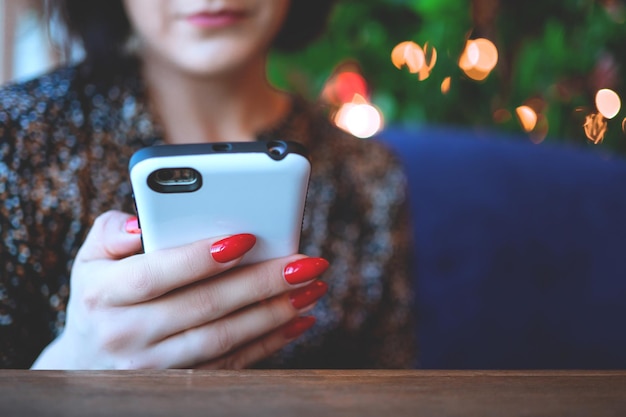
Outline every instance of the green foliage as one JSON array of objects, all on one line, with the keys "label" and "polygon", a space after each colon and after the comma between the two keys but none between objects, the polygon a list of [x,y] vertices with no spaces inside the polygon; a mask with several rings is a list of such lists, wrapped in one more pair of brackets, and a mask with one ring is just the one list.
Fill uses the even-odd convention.
[{"label": "green foliage", "polygon": [[[626,66],[626,54],[623,50],[626,39],[626,12],[622,3],[596,0],[545,0],[529,2],[510,0],[490,1],[500,6],[490,27],[476,27],[472,13],[471,1],[464,0],[339,0],[325,35],[307,50],[287,56],[274,54],[269,62],[270,77],[278,86],[296,91],[309,97],[316,97],[337,64],[350,60],[357,62],[371,89],[371,101],[382,109],[388,124],[443,124],[521,132],[521,128],[515,117],[515,109],[530,99],[539,98],[544,105],[542,112],[549,124],[548,141],[567,141],[584,145],[589,143],[582,127],[585,115],[595,111],[594,96],[599,88],[610,87],[626,100],[622,83]],[[497,45],[499,52],[499,65],[483,83],[470,80],[457,65],[467,38],[486,36]],[[429,78],[420,82],[415,74],[396,69],[391,62],[390,54],[395,44],[409,39],[423,46],[426,42],[437,49],[438,61]],[[608,121],[608,130],[603,147],[626,153],[626,138],[621,125],[626,112],[622,111],[616,118]],[[506,121],[494,121],[493,112],[498,109],[505,109],[514,116]],[[441,82],[451,76],[452,84],[449,94],[441,94]],[[605,4],[617,4],[610,12]]]}]

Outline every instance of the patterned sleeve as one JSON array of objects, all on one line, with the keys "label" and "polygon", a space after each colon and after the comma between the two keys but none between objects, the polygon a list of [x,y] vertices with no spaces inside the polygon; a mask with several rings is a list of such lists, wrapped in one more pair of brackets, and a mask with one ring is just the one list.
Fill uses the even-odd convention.
[{"label": "patterned sleeve", "polygon": [[33,249],[30,245],[29,233],[26,224],[28,215],[24,209],[24,201],[30,194],[26,185],[28,181],[28,172],[23,169],[29,162],[26,151],[17,145],[24,135],[24,130],[19,128],[21,116],[17,111],[18,107],[6,89],[0,91],[0,368],[28,368],[51,336],[46,323],[42,318],[46,305],[36,277],[40,275],[41,264],[32,262]]},{"label": "patterned sleeve", "polygon": [[13,272],[13,262],[14,256],[10,252],[11,241],[14,234],[11,219],[12,207],[15,203],[14,196],[10,194],[11,186],[10,179],[16,175],[10,168],[11,144],[9,140],[9,117],[6,111],[0,106],[0,368],[14,367],[17,353],[15,343],[17,337],[15,323],[16,301],[11,290],[11,283]]},{"label": "patterned sleeve", "polygon": [[15,238],[17,229],[19,229],[18,221],[15,217],[15,207],[20,205],[19,198],[15,192],[15,178],[17,174],[11,167],[12,163],[13,145],[10,139],[11,126],[8,111],[0,106],[0,367],[5,368],[19,366],[17,347],[16,341],[19,337],[16,319],[18,304],[17,295],[14,288],[16,252]]}]

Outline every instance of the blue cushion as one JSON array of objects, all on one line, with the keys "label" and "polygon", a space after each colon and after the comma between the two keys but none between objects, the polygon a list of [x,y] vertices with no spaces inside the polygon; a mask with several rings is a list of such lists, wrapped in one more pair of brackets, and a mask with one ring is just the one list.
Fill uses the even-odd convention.
[{"label": "blue cushion", "polygon": [[499,136],[493,133],[479,133],[449,128],[424,128],[417,130],[388,129],[380,137],[400,155],[408,174],[416,244],[416,300],[418,308],[418,335],[420,346],[420,368],[458,369],[626,368],[626,160],[584,149],[546,144],[534,145],[525,138]]}]

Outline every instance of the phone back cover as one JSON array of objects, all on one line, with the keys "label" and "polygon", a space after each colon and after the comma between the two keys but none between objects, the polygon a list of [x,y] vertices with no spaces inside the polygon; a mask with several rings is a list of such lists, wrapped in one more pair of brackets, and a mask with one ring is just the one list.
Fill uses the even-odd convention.
[{"label": "phone back cover", "polygon": [[[217,237],[241,233],[252,233],[258,238],[254,248],[244,256],[242,263],[251,263],[296,253],[298,249],[305,200],[310,172],[310,163],[304,156],[292,153],[279,160],[275,160],[262,153],[229,153],[217,154],[156,157],[142,160],[131,168],[131,180],[142,231],[142,237],[145,252],[174,247],[209,237]],[[196,191],[179,193],[162,193],[152,190],[147,183],[148,176],[156,169],[182,167],[194,168],[202,174],[202,187]]]}]

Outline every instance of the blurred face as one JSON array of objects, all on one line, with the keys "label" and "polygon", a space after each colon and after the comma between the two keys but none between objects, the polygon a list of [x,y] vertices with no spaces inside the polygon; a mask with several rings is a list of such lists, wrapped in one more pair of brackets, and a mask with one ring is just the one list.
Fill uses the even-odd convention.
[{"label": "blurred face", "polygon": [[155,59],[170,64],[179,69],[198,75],[211,75],[239,70],[260,56],[265,55],[275,35],[281,27],[291,0],[123,0],[129,19],[140,42],[141,53],[147,61]]}]

